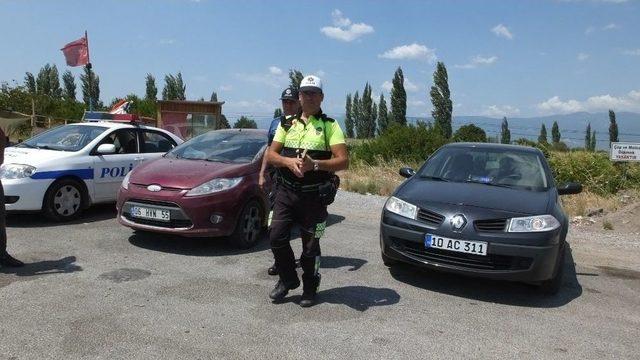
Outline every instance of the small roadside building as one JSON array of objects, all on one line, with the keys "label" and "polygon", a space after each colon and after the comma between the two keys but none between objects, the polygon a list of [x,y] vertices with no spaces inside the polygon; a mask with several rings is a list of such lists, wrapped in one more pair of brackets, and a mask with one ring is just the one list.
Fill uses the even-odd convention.
[{"label": "small roadside building", "polygon": [[225,102],[169,100],[159,100],[157,110],[157,126],[173,133],[186,140],[209,131],[217,129],[217,124],[219,124],[222,116],[222,106]]}]

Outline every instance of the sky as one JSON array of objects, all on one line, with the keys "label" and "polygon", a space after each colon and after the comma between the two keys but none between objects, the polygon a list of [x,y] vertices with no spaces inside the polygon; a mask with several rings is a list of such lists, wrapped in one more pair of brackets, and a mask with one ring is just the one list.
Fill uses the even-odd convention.
[{"label": "sky", "polygon": [[432,109],[429,95],[436,63],[441,60],[447,67],[455,115],[478,115],[496,117],[525,117],[586,111],[599,112],[608,110],[640,112],[640,1],[635,0],[357,1],[216,1],[212,0],[100,1],[14,1],[0,0],[0,33],[3,50],[0,59],[0,81],[22,83],[26,71],[36,73],[46,63],[56,64],[61,73],[69,68],[78,80],[83,69],[66,67],[60,48],[88,32],[91,60],[94,70],[100,77],[101,99],[106,103],[130,93],[144,95],[146,73],[155,75],[160,96],[166,74],[182,73],[188,100],[208,99],[214,90],[224,102],[223,111],[231,119],[244,115],[259,117],[270,116],[278,106],[280,93],[288,84],[288,70],[294,68],[323,79],[325,96],[322,110],[335,116],[343,116],[346,94],[363,91],[366,82],[371,84],[376,101],[382,93],[389,107],[390,84],[396,69],[400,66],[404,72],[409,116],[429,117]]}]

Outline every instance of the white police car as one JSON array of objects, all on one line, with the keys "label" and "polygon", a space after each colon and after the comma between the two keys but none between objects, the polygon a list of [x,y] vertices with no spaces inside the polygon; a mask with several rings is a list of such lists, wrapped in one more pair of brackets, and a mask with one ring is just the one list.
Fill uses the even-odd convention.
[{"label": "white police car", "polygon": [[66,221],[78,217],[84,209],[92,204],[116,201],[118,189],[124,177],[136,166],[142,162],[157,158],[183,142],[179,137],[165,130],[136,124],[137,116],[128,114],[112,114],[95,112],[85,114],[85,122],[57,127],[42,133],[15,146],[6,148],[4,162],[0,169],[0,177],[4,187],[6,208],[8,212],[29,211],[42,211],[49,218],[56,221]]}]

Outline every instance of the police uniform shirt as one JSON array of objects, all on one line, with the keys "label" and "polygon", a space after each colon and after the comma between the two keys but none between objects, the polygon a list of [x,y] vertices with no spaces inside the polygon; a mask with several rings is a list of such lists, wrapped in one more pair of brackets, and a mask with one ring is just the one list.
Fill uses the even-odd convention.
[{"label": "police uniform shirt", "polygon": [[[345,143],[344,134],[338,122],[320,113],[309,117],[307,123],[300,119],[300,114],[286,117],[286,121],[291,123],[291,127],[287,130],[279,123],[273,140],[283,144],[283,149],[281,155],[287,157],[296,157],[306,149],[309,156],[316,160],[326,160],[332,158],[331,146]],[[282,177],[287,181],[299,183],[302,185],[317,184],[326,181],[330,178],[331,173],[326,171],[307,171],[302,179],[294,175],[288,168],[284,167],[279,169]]]},{"label": "police uniform shirt", "polygon": [[271,144],[275,136],[278,127],[281,121],[281,117],[277,117],[272,120],[268,132],[268,146],[271,146]]}]

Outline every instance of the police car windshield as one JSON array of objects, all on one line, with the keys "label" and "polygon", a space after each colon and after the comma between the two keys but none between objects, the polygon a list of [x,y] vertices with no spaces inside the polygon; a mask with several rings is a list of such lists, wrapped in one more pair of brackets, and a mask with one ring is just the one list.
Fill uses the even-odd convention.
[{"label": "police car windshield", "polygon": [[15,146],[18,147],[24,147],[73,152],[81,150],[83,148],[98,136],[108,129],[107,127],[97,126],[69,125],[64,125],[49,130],[33,137]]},{"label": "police car windshield", "polygon": [[248,163],[254,161],[260,151],[266,144],[266,138],[263,133],[258,133],[235,131],[211,131],[211,132],[198,136],[186,142],[175,148],[167,154],[167,157],[179,158],[193,160],[202,160],[215,162],[232,163]]}]

